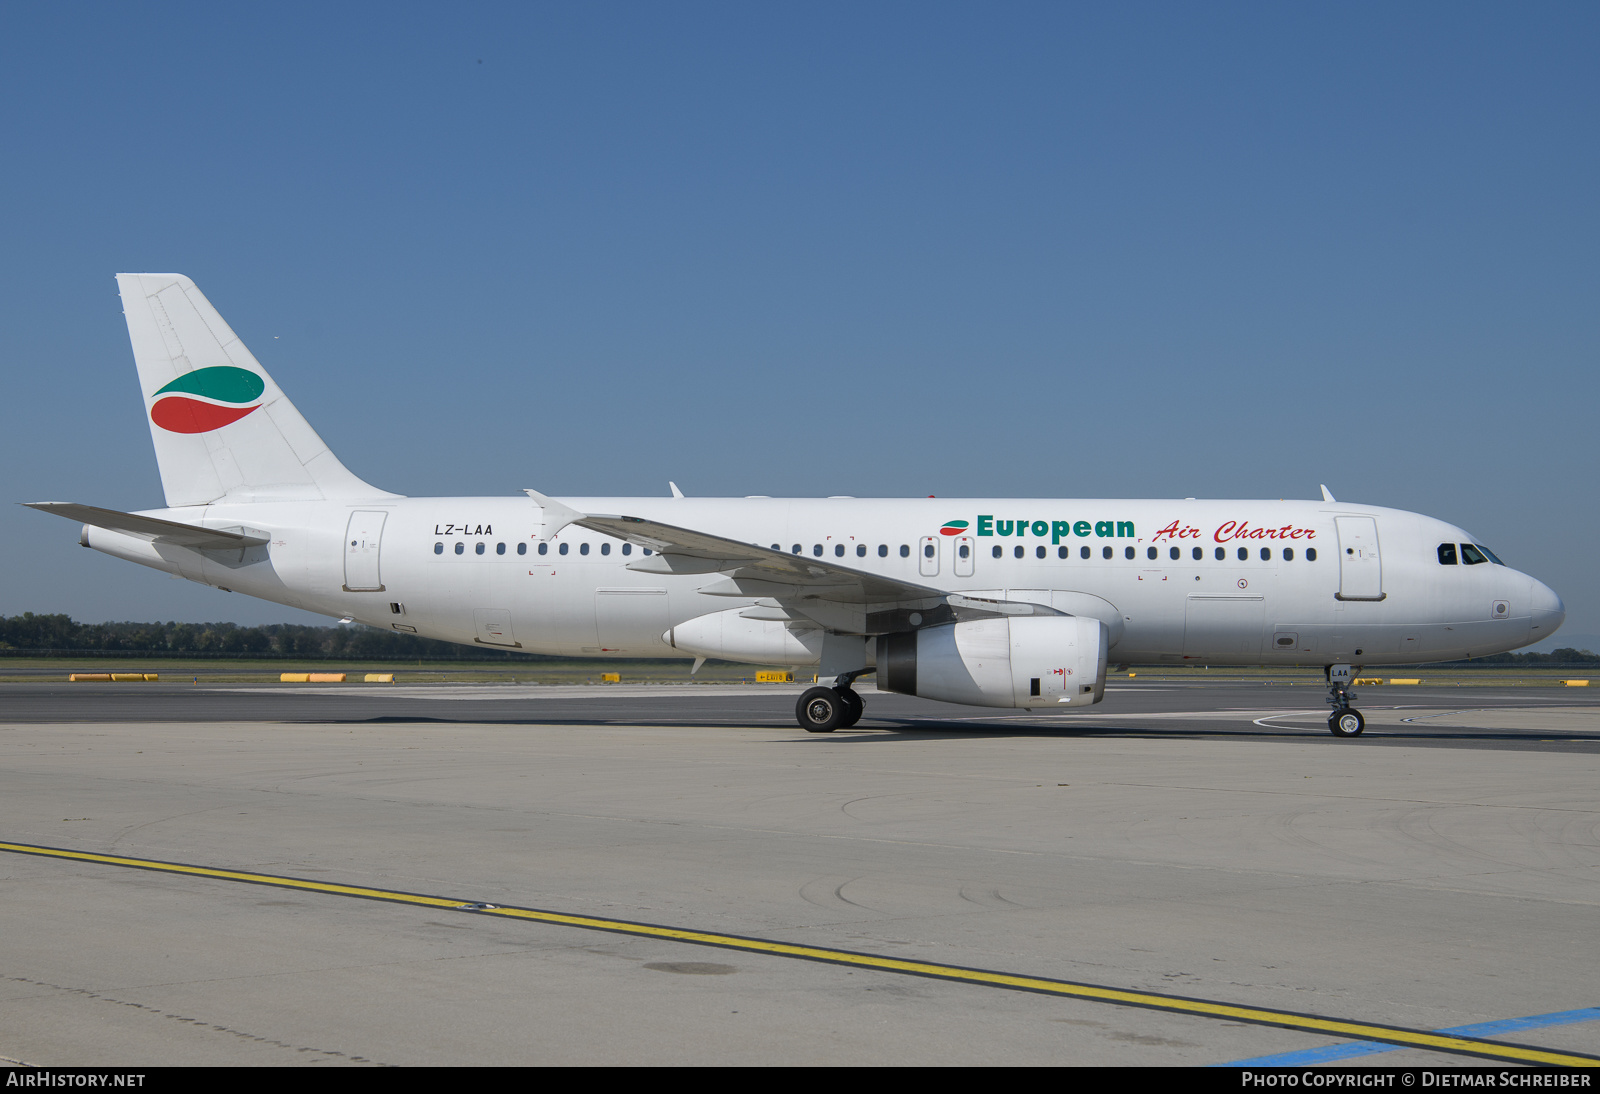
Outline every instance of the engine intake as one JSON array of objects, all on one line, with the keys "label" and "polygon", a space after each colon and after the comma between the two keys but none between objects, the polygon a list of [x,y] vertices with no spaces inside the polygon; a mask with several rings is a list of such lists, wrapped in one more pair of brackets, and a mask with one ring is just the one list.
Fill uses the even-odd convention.
[{"label": "engine intake", "polygon": [[879,636],[876,648],[877,689],[970,705],[1024,708],[1091,705],[1103,699],[1109,641],[1106,625],[1097,619],[1077,616],[1011,617],[957,623]]}]

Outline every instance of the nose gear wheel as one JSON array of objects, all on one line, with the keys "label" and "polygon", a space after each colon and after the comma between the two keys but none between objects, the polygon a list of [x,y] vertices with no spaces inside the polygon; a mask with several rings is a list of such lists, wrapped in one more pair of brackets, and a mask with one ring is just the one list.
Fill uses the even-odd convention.
[{"label": "nose gear wheel", "polygon": [[1345,737],[1352,737],[1359,736],[1364,730],[1364,719],[1359,711],[1352,709],[1347,709],[1341,712],[1336,710],[1329,718],[1328,723],[1329,730],[1334,736]]}]

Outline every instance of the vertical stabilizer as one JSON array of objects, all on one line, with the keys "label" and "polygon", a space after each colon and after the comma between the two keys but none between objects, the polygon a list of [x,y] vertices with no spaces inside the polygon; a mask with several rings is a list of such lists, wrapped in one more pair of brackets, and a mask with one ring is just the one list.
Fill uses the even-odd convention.
[{"label": "vertical stabilizer", "polygon": [[340,462],[189,278],[176,274],[118,274],[117,279],[168,507],[200,505],[218,501],[369,499],[397,496],[375,489],[352,474]]}]

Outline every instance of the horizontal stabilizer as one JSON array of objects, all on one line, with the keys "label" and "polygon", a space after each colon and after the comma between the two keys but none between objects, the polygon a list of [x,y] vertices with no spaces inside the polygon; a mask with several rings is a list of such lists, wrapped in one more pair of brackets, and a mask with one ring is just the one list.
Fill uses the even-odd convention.
[{"label": "horizontal stabilizer", "polygon": [[263,537],[216,530],[157,518],[69,502],[21,503],[40,511],[52,513],[73,521],[135,536],[152,541],[199,549],[237,549],[265,544],[270,541]]}]

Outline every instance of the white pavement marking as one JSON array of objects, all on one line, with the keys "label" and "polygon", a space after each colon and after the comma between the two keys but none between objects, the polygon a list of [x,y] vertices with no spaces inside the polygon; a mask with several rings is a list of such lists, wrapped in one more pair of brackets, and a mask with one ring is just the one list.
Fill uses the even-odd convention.
[{"label": "white pavement marking", "polygon": [[[813,685],[762,685],[758,686],[682,684],[656,685],[539,685],[517,684],[463,685],[459,684],[343,686],[335,684],[300,686],[263,684],[217,688],[211,690],[255,694],[311,694],[371,699],[376,696],[436,700],[603,699],[659,697],[727,697],[750,698],[767,695],[797,695]],[[857,687],[856,691],[871,692],[876,689]]]}]

